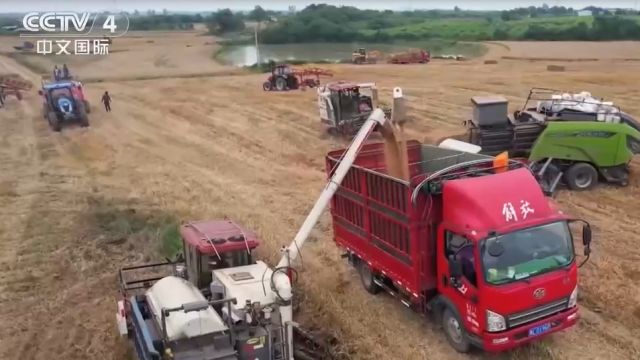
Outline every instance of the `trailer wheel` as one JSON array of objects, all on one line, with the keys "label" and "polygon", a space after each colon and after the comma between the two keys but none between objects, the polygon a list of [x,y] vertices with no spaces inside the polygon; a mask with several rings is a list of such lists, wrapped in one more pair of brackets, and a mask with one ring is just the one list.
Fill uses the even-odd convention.
[{"label": "trailer wheel", "polygon": [[465,353],[469,352],[471,345],[467,337],[465,329],[460,320],[450,308],[446,307],[442,317],[442,325],[447,339],[451,346],[457,351],[461,353]]},{"label": "trailer wheel", "polygon": [[598,183],[598,172],[593,166],[588,163],[581,162],[573,165],[565,172],[564,179],[568,187],[573,190],[586,190],[591,188]]},{"label": "trailer wheel", "polygon": [[362,284],[366,291],[373,295],[377,294],[381,290],[379,286],[374,282],[374,276],[371,268],[365,261],[361,260],[358,263],[358,270]]}]

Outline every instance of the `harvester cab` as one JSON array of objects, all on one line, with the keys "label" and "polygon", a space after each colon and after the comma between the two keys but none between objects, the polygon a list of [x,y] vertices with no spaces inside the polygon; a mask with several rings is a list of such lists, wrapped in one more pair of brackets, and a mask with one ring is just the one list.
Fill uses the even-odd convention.
[{"label": "harvester cab", "polygon": [[[628,184],[629,164],[633,156],[639,151],[640,133],[633,119],[608,103],[594,102],[590,94],[584,93],[573,95],[554,96],[550,101],[540,100],[536,107],[525,107],[520,111],[516,111],[511,118],[508,114],[508,101],[501,96],[472,97],[473,109],[472,119],[464,122],[468,131],[458,139],[481,147],[481,154],[494,155],[507,151],[510,156],[526,158],[546,193],[553,193],[558,185],[563,184],[574,190],[586,190],[596,185],[600,179],[624,186]],[[532,97],[531,93],[527,104]]]},{"label": "harvester cab", "polygon": [[338,82],[328,84],[318,88],[318,103],[320,114],[321,122],[327,126],[330,134],[350,136],[355,134],[374,109],[378,108],[378,100],[377,89],[375,83],[362,83]]}]

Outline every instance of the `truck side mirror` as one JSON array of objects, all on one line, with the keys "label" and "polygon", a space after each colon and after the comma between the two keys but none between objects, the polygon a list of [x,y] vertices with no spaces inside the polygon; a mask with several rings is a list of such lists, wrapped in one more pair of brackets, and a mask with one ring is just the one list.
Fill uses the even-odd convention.
[{"label": "truck side mirror", "polygon": [[582,235],[583,239],[582,239],[584,247],[584,255],[587,256],[590,254],[590,245],[592,238],[592,232],[590,227],[587,223],[583,227]]}]

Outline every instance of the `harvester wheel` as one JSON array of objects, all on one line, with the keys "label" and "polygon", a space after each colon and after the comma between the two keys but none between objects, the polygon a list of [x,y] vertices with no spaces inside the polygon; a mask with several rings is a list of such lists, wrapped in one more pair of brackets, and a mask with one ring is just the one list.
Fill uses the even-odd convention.
[{"label": "harvester wheel", "polygon": [[362,284],[366,291],[373,295],[377,294],[381,290],[379,286],[374,282],[374,276],[371,267],[363,260],[358,261],[358,270]]},{"label": "harvester wheel", "polygon": [[442,318],[442,325],[447,339],[451,346],[457,351],[461,353],[466,353],[470,351],[471,345],[467,337],[466,331],[460,319],[450,308],[446,307],[444,310]]},{"label": "harvester wheel", "polygon": [[568,187],[573,190],[587,190],[593,187],[598,183],[598,172],[590,163],[581,162],[573,165],[566,171],[564,175],[564,179]]},{"label": "harvester wheel", "polygon": [[263,84],[263,90],[265,91],[269,91],[273,90],[272,87],[271,82],[267,81],[266,80]]},{"label": "harvester wheel", "polygon": [[53,131],[60,132],[61,130],[61,126],[60,121],[57,115],[54,111],[50,111],[47,115],[48,122],[50,126]]}]

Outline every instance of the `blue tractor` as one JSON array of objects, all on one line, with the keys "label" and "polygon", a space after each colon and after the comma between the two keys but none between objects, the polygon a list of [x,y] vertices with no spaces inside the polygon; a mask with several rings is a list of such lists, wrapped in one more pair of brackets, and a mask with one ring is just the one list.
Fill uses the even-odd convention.
[{"label": "blue tractor", "polygon": [[48,122],[51,129],[57,132],[61,130],[63,123],[74,121],[79,122],[82,127],[89,127],[89,121],[88,114],[90,111],[90,105],[84,96],[82,84],[78,81],[68,80],[60,81],[48,83],[42,82],[42,89],[38,92],[43,98],[43,116]]}]

